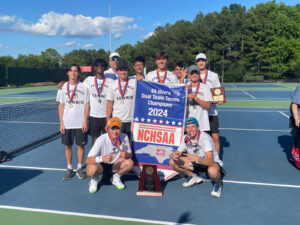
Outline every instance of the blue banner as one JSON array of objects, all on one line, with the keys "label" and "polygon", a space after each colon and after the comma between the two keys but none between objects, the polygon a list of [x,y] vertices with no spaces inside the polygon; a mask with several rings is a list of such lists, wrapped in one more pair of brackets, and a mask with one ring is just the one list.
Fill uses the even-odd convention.
[{"label": "blue banner", "polygon": [[132,125],[134,158],[136,165],[141,166],[144,164],[155,164],[163,177],[166,180],[175,175],[177,173],[171,169],[169,165],[170,154],[174,151],[176,151],[182,140],[184,129],[185,110],[186,100],[186,89],[184,85],[166,85],[150,82],[142,81],[138,81],[136,91],[135,104],[133,121]]}]

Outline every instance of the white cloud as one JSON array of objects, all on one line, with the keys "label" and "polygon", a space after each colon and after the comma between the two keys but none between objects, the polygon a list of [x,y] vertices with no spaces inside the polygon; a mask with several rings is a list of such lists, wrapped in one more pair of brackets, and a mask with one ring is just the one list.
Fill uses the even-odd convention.
[{"label": "white cloud", "polygon": [[11,16],[3,15],[1,16],[0,14],[0,23],[4,23],[13,22],[15,21],[15,16]]},{"label": "white cloud", "polygon": [[[47,14],[43,14],[41,18],[36,23],[30,24],[21,19],[16,22],[11,28],[12,31],[16,32],[37,34],[39,35],[54,36],[61,32],[61,36],[71,37],[75,37],[88,38],[92,37],[99,36],[109,33],[109,29],[110,23],[109,18],[101,17],[88,17],[81,15],[61,14],[53,12],[48,12]],[[129,17],[121,16],[116,16],[111,18],[111,29],[112,33],[119,33],[125,30],[132,29],[137,29],[137,24],[129,25],[134,19]]]},{"label": "white cloud", "polygon": [[74,41],[72,41],[62,44],[58,44],[57,47],[59,48],[63,48],[75,46],[80,46],[80,44],[79,44]]},{"label": "white cloud", "polygon": [[148,34],[144,35],[141,36],[142,39],[145,40],[152,36],[154,33],[155,32],[149,32]]},{"label": "white cloud", "polygon": [[81,47],[85,48],[89,48],[94,46],[94,44],[90,43],[88,44],[86,44]]},{"label": "white cloud", "polygon": [[123,36],[122,35],[121,33],[117,33],[114,35],[114,39],[119,39]]},{"label": "white cloud", "polygon": [[0,42],[0,49],[4,48],[3,47],[3,46]]}]

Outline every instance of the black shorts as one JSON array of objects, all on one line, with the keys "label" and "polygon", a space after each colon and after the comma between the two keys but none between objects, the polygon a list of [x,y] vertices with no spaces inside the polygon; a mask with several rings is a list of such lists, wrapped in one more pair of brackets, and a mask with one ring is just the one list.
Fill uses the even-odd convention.
[{"label": "black shorts", "polygon": [[131,137],[131,122],[124,122],[123,121],[122,126],[121,132],[127,134],[127,135],[130,141]]},{"label": "black shorts", "polygon": [[[208,168],[208,166],[207,166],[193,162],[192,163],[192,164],[194,168],[193,172],[197,174],[198,173],[203,172],[207,172]],[[218,164],[221,174],[224,174],[223,169],[220,165],[219,163],[215,163]]]},{"label": "black shorts", "polygon": [[219,133],[219,123],[218,116],[209,116],[210,129],[210,133]]},{"label": "black shorts", "polygon": [[94,137],[98,137],[102,134],[106,133],[105,129],[106,123],[106,118],[101,118],[89,117],[89,132],[90,136]]},{"label": "black shorts", "polygon": [[76,140],[76,145],[82,147],[87,144],[87,133],[83,133],[82,129],[65,129],[65,134],[62,135],[62,144],[69,146],[72,146],[74,142],[74,136]]}]

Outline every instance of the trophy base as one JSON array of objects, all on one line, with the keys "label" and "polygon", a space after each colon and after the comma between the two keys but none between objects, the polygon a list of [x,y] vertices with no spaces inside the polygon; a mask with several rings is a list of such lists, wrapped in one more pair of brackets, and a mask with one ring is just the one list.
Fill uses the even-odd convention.
[{"label": "trophy base", "polygon": [[162,192],[158,192],[154,191],[156,192],[150,191],[137,191],[137,196],[150,196],[161,197],[163,195]]}]

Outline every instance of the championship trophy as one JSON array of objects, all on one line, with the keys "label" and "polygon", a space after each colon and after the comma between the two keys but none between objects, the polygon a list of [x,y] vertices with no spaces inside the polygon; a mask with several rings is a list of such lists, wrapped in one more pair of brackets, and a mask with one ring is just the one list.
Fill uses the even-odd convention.
[{"label": "championship trophy", "polygon": [[216,88],[211,88],[211,91],[213,99],[213,103],[215,104],[220,103],[224,103],[226,102],[225,91],[224,87],[218,87]]},{"label": "championship trophy", "polygon": [[160,178],[157,172],[157,167],[156,165],[148,164],[144,164],[140,175],[139,186],[137,193],[138,196],[162,196],[162,191],[161,187]]}]

